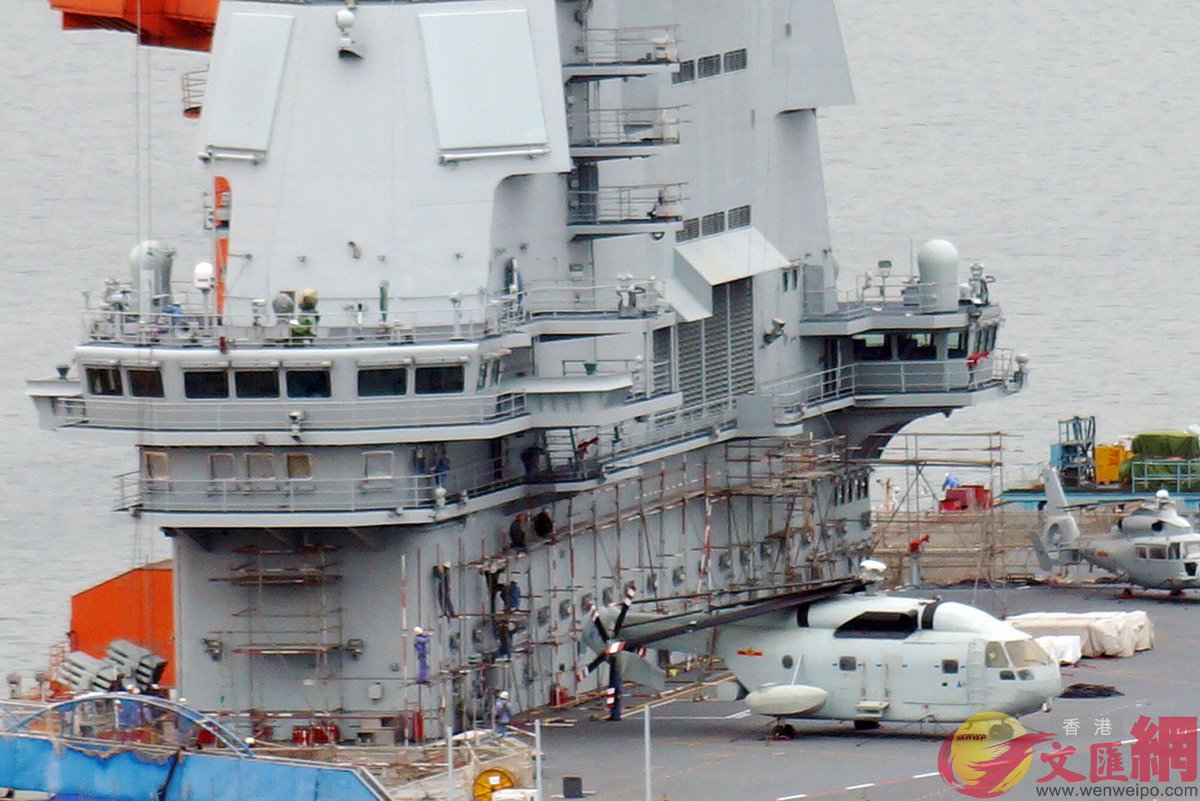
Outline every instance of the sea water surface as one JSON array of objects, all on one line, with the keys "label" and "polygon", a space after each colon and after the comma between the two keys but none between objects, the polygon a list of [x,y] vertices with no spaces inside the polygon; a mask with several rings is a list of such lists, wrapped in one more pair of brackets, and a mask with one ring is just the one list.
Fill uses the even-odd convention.
[{"label": "sea water surface", "polygon": [[[821,136],[831,223],[845,288],[882,257],[907,266],[912,247],[934,236],[953,240],[966,260],[979,259],[998,280],[991,290],[1008,317],[1000,344],[1030,355],[1033,383],[1016,398],[914,423],[922,431],[1005,431],[1016,435],[1012,463],[1044,461],[1059,417],[1096,413],[1102,439],[1154,428],[1183,428],[1200,420],[1195,402],[1200,245],[1200,163],[1192,147],[1200,117],[1200,64],[1193,55],[1200,17],[1185,0],[1076,2],[1072,0],[837,0],[858,104],[821,110]],[[180,115],[180,73],[203,66],[204,55],[134,47],[132,36],[103,32],[63,32],[45,0],[5,0],[5,22],[0,28],[0,341],[0,668],[32,673],[67,629],[69,595],[138,562],[168,555],[167,541],[140,521],[112,513],[113,475],[136,467],[130,441],[38,431],[24,379],[52,374],[79,338],[82,291],[100,289],[106,276],[127,274],[127,253],[138,239],[154,236],[177,246],[180,266],[207,259],[210,245],[201,228],[204,182],[196,160],[196,125]]]}]

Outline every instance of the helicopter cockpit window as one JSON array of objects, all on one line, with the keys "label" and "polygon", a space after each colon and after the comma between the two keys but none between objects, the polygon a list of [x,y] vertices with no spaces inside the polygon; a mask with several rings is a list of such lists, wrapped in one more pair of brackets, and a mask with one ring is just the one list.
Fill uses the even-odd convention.
[{"label": "helicopter cockpit window", "polygon": [[1150,545],[1148,549],[1150,559],[1167,559],[1167,550],[1165,545]]},{"label": "helicopter cockpit window", "polygon": [[1178,561],[1181,557],[1181,550],[1180,543],[1172,543],[1168,545],[1167,559]]},{"label": "helicopter cockpit window", "polygon": [[1136,546],[1136,557],[1140,559],[1148,559],[1148,550],[1146,546]]},{"label": "helicopter cockpit window", "polygon": [[1009,641],[1005,645],[1013,667],[1022,668],[1053,664],[1053,660],[1043,648],[1033,639]]},{"label": "helicopter cockpit window", "polygon": [[988,643],[985,649],[985,664],[987,668],[1002,668],[1008,666],[1008,661],[1002,643],[993,641]]},{"label": "helicopter cockpit window", "polygon": [[1181,542],[1182,550],[1182,554],[1183,558],[1187,558],[1200,557],[1200,542]]}]

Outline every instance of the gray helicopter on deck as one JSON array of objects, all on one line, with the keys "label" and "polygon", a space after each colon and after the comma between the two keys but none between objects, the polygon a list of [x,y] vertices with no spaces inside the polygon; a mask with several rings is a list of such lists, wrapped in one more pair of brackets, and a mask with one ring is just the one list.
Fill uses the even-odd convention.
[{"label": "gray helicopter on deck", "polygon": [[876,728],[882,722],[959,722],[986,710],[1016,716],[1047,708],[1062,687],[1059,666],[1030,636],[977,608],[961,603],[890,596],[873,591],[881,582],[886,565],[867,559],[864,578],[811,582],[772,597],[746,600],[711,609],[662,615],[629,611],[634,601],[631,593],[618,605],[594,610],[593,626],[585,630],[584,642],[596,655],[589,670],[608,664],[610,700],[619,706],[622,681],[629,679],[662,692],[665,674],[634,652],[641,647],[720,657],[736,679],[732,696],[743,701],[752,712],[777,719],[773,734],[790,737],[795,731],[785,720],[803,718],[852,721],[858,729]]},{"label": "gray helicopter on deck", "polygon": [[1047,499],[1041,531],[1031,531],[1030,536],[1042,570],[1047,572],[1084,562],[1097,566],[1138,587],[1167,590],[1177,596],[1187,589],[1200,589],[1200,537],[1188,519],[1180,515],[1167,490],[1161,488],[1153,498],[1140,501],[1135,509],[1118,520],[1109,536],[1082,538],[1071,510],[1095,504],[1068,505],[1057,471],[1046,467],[1043,474]]}]

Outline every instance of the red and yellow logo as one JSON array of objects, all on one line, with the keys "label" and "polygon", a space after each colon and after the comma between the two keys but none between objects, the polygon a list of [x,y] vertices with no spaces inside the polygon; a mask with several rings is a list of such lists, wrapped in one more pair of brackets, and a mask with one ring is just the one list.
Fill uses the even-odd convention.
[{"label": "red and yellow logo", "polygon": [[1043,733],[1028,733],[1017,720],[1002,713],[985,712],[973,716],[961,724],[954,733],[944,741],[939,752],[938,769],[947,784],[961,794],[978,799],[996,798],[1015,787],[1025,776],[1029,769],[1035,747],[1054,735]]}]

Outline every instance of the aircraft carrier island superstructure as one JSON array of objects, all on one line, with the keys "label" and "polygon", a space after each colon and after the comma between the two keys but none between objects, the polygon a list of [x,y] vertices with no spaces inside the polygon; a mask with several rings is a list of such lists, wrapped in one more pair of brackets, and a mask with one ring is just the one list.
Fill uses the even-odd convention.
[{"label": "aircraft carrier island superstructure", "polygon": [[[850,574],[870,548],[869,459],[907,422],[1019,390],[1025,369],[995,344],[1002,311],[988,297],[990,278],[938,239],[922,247],[911,273],[886,264],[842,295],[826,214],[816,110],[853,101],[833,0],[484,0],[340,3],[221,0],[206,76],[187,76],[187,115],[196,118],[214,254],[180,269],[166,240],[137,245],[130,274],[91,296],[73,369],[29,385],[45,427],[130,433],[140,468],[119,478],[119,507],[154,523],[174,542],[177,676],[189,703],[245,723],[324,716],[343,720],[342,734],[366,741],[446,702],[482,717],[500,689],[525,709],[599,686],[578,637],[592,606],[620,600],[633,584],[641,597],[705,603],[727,591]],[[185,47],[208,47],[184,19]]]}]

